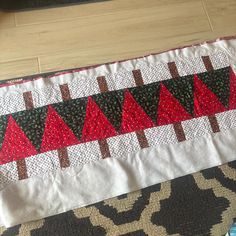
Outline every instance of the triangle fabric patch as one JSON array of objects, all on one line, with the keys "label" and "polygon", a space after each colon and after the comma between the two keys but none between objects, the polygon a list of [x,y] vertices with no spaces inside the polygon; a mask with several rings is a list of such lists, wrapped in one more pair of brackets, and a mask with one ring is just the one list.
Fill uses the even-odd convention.
[{"label": "triangle fabric patch", "polygon": [[208,89],[212,91],[217,97],[219,100],[224,106],[224,107],[228,107],[230,91],[230,76],[229,78],[230,70],[229,72],[230,68],[229,67],[221,69],[212,71],[199,74],[198,73],[198,78],[206,85]]},{"label": "triangle fabric patch", "polygon": [[117,135],[117,133],[115,129],[111,124],[107,118],[103,113],[98,106],[93,100],[90,96],[88,100],[84,125],[82,133],[82,141],[85,142],[89,141],[105,139],[106,138]]},{"label": "triangle fabric patch", "polygon": [[157,120],[158,125],[165,125],[169,124],[176,123],[189,119],[193,118],[192,117],[184,108],[180,103],[169,91],[161,82],[160,100],[159,100]]},{"label": "triangle fabric patch", "polygon": [[179,79],[169,80],[163,81],[163,83],[168,90],[180,103],[185,109],[187,112],[193,116],[194,108],[194,94],[193,90],[194,86],[194,76],[193,75],[189,76],[182,77]]},{"label": "triangle fabric patch", "polygon": [[143,86],[142,86],[131,88],[129,90],[133,97],[136,101],[142,108],[146,113],[151,118],[154,123],[156,122],[157,110],[157,106],[159,101],[160,83],[153,83]]},{"label": "triangle fabric patch", "polygon": [[194,80],[194,111],[195,117],[197,117],[215,114],[216,113],[226,111],[226,109],[215,94],[209,90],[205,84],[199,79],[197,75],[195,75]]},{"label": "triangle fabric patch", "polygon": [[24,158],[30,156],[38,154],[35,148],[25,134],[21,129],[11,115],[8,118],[8,124],[6,130],[4,139],[0,153],[0,164],[3,164]]},{"label": "triangle fabric patch", "polygon": [[40,108],[23,111],[16,113],[12,115],[13,117],[26,135],[39,152],[40,150],[41,142],[44,130],[45,122],[47,111],[47,107],[40,107]]},{"label": "triangle fabric patch", "polygon": [[149,128],[154,126],[154,124],[150,117],[148,116],[135,100],[132,96],[128,89],[125,93],[125,97],[124,101],[122,119],[121,129],[121,133],[126,133],[144,129]]},{"label": "triangle fabric patch", "polygon": [[4,140],[5,133],[7,126],[7,124],[8,116],[4,115],[6,116],[1,116],[0,119],[0,148],[1,150],[3,140]]},{"label": "triangle fabric patch", "polygon": [[102,93],[97,95],[93,95],[92,98],[96,103],[102,111],[103,113],[119,133],[122,117],[122,112],[124,96],[124,92],[121,90],[119,91],[115,91]]},{"label": "triangle fabric patch", "polygon": [[74,134],[63,120],[57,113],[53,108],[52,106],[48,106],[48,111],[46,119],[45,127],[41,146],[41,152],[44,152],[61,148],[71,145],[78,144],[78,140]]},{"label": "triangle fabric patch", "polygon": [[230,68],[230,94],[229,105],[229,109],[236,109],[236,76],[232,68]]},{"label": "triangle fabric patch", "polygon": [[63,120],[70,128],[79,140],[81,139],[84,122],[86,111],[87,98],[81,98],[79,99],[71,100],[69,101],[65,101],[65,102],[52,105],[52,106],[60,116]]}]

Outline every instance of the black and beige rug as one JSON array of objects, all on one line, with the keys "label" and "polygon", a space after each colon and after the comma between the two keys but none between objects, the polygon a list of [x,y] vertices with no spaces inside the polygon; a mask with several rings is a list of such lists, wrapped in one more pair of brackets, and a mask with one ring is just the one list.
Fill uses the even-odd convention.
[{"label": "black and beige rug", "polygon": [[1,236],[73,236],[116,236],[120,235],[125,236],[164,236],[168,235],[195,236],[224,236],[236,217],[236,161],[218,167],[211,168],[195,174],[179,178],[143,189],[139,191],[124,195],[108,200],[103,201],[93,205],[41,220],[20,225],[7,229],[1,228]]}]

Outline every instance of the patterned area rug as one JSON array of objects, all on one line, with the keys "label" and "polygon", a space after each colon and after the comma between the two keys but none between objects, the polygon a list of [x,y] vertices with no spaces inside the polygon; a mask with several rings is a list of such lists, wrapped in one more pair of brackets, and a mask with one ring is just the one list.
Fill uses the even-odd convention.
[{"label": "patterned area rug", "polygon": [[236,220],[236,161],[217,167],[204,170],[204,171],[152,186],[129,194],[103,201],[93,205],[68,212],[41,220],[20,225],[8,229],[0,228],[1,236],[69,236],[113,236],[157,236],[176,235],[187,236],[220,236],[225,235],[233,221]]}]

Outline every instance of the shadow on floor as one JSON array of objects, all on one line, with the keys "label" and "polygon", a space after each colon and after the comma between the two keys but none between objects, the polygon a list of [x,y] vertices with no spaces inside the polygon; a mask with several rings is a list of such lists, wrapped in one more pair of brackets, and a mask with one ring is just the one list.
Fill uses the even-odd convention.
[{"label": "shadow on floor", "polygon": [[66,6],[74,4],[82,4],[89,3],[107,1],[111,1],[109,0],[1,0],[0,3],[0,10],[3,11],[15,11],[30,10],[46,8],[53,7],[57,7]]}]

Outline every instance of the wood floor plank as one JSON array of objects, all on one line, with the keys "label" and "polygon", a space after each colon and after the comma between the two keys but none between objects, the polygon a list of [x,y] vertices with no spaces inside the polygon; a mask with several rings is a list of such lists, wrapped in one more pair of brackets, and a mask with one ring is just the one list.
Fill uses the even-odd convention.
[{"label": "wood floor plank", "polygon": [[205,5],[213,27],[214,32],[219,34],[219,32],[221,36],[226,36],[235,35],[236,33],[236,1],[234,0],[223,0],[225,1],[219,0],[204,0]]},{"label": "wood floor plank", "polygon": [[15,20],[14,13],[8,13],[0,12],[0,30],[4,28],[10,28],[15,27]]},{"label": "wood floor plank", "polygon": [[38,61],[37,58],[31,58],[29,59],[24,59],[13,61],[6,62],[0,63],[0,80],[8,79],[13,78],[39,73]]},{"label": "wood floor plank", "polygon": [[[115,9],[111,8],[110,13],[103,8],[107,3],[100,5],[101,9],[95,15],[95,8],[90,15],[74,18],[69,20],[34,24],[25,25],[21,25],[13,29],[5,29],[0,32],[0,49],[2,53],[0,55],[0,62],[7,60],[35,57],[39,57],[41,62],[42,71],[54,70],[100,63],[108,61],[133,57],[152,52],[160,51],[163,48],[167,49],[194,40],[203,39],[202,35],[211,32],[207,17],[203,8],[200,0],[162,0],[158,1],[154,0],[150,0],[151,4],[147,4],[146,0],[141,0],[131,1],[140,7],[131,7],[129,1],[117,0]],[[84,8],[86,5],[79,5],[75,8]]]},{"label": "wood floor plank", "polygon": [[[147,5],[147,1],[133,0],[104,0],[104,1],[75,5],[64,7],[44,9],[31,11],[21,12],[16,13],[16,21],[19,26],[25,25],[38,24],[48,22],[64,21],[69,20],[75,18],[85,17],[89,17],[99,15],[99,16],[104,15],[110,14],[123,11],[128,11],[134,9],[150,8],[151,7],[156,6],[157,2],[156,0],[149,0]],[[167,1],[159,0],[158,3],[159,6],[164,5],[170,5],[176,2],[176,0],[169,0]],[[178,0],[179,3],[185,2],[182,0]]]},{"label": "wood floor plank", "polygon": [[115,43],[108,45],[104,46],[103,50],[99,47],[91,47],[90,50],[83,49],[77,50],[69,50],[49,55],[49,54],[40,56],[41,66],[41,71],[45,72],[68,69],[69,68],[75,68],[92,65],[99,64],[127,59],[135,58],[141,56],[160,52],[185,45],[191,45],[196,43],[200,43],[206,40],[210,40],[214,38],[212,34],[206,33],[195,33],[197,34],[186,35],[167,38],[163,40],[153,37],[148,40],[148,44],[146,40],[138,40],[131,42],[123,42]]},{"label": "wood floor plank", "polygon": [[37,58],[39,58],[41,71],[46,72],[90,65],[131,58],[176,47],[182,46],[236,34],[236,0],[228,0],[149,0],[148,5],[146,0],[113,0],[66,7],[22,12],[14,13],[0,13],[0,69],[0,79],[38,73],[38,65]]}]

